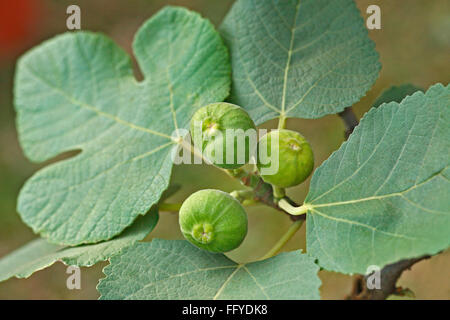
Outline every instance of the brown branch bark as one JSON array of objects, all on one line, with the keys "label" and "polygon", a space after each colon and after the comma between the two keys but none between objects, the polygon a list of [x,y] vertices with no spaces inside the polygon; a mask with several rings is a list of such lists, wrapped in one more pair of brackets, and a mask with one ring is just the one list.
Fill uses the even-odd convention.
[{"label": "brown branch bark", "polygon": [[380,289],[369,289],[367,286],[367,276],[358,275],[354,281],[352,291],[346,299],[353,300],[383,300],[392,294],[401,292],[401,289],[396,286],[398,280],[404,271],[409,269],[417,262],[430,258],[430,256],[422,256],[422,257],[410,259],[406,259],[386,266],[381,270]]},{"label": "brown branch bark", "polygon": [[[240,170],[234,173],[233,176],[239,180],[243,185],[248,187],[252,189],[254,195],[253,199],[288,215],[292,221],[305,220],[307,215],[294,216],[289,214],[279,207],[273,196],[273,190],[271,185],[263,181],[261,177],[255,173],[247,172]],[[300,206],[291,199],[286,196],[285,198],[288,202],[294,206]]]},{"label": "brown branch bark", "polygon": [[348,107],[338,114],[341,118],[345,124],[346,127],[345,136],[347,140],[348,138],[353,131],[355,127],[359,124],[359,122],[357,118],[353,112],[352,107]]}]

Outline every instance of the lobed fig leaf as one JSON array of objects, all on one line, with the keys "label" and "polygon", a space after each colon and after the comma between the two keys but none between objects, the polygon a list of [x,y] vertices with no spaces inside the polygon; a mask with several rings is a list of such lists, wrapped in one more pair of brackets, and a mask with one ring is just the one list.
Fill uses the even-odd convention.
[{"label": "lobed fig leaf", "polygon": [[138,83],[134,77],[131,58],[110,39],[103,35],[86,32],[65,33],[45,42],[19,59],[15,79],[15,106],[17,113],[17,126],[21,145],[27,157],[33,161],[42,162],[68,150],[81,149],[77,156],[51,165],[39,171],[26,182],[19,195],[18,210],[24,222],[36,232],[57,244],[76,245],[107,240],[120,233],[140,215],[145,214],[151,206],[157,203],[169,183],[173,164],[171,160],[172,150],[177,141],[173,136],[177,129],[188,129],[190,118],[199,107],[223,99],[229,94],[230,70],[227,50],[211,23],[198,14],[183,8],[166,7],[151,18],[138,30],[133,43],[133,50],[145,79]]},{"label": "lobed fig leaf", "polygon": [[257,125],[278,117],[318,118],[328,114],[338,113],[361,98],[377,79],[381,65],[373,41],[369,39],[367,29],[355,2],[350,0],[237,0],[227,15],[220,29],[230,50],[232,62],[232,86],[230,102],[243,106],[247,110]]}]

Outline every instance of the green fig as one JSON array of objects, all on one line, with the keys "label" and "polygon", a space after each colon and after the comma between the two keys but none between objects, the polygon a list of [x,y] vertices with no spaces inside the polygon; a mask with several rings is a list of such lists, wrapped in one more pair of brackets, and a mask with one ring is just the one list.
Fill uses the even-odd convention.
[{"label": "green fig", "polygon": [[206,159],[217,166],[226,169],[235,169],[240,167],[249,162],[252,152],[251,147],[256,145],[256,128],[254,123],[246,111],[238,106],[227,103],[214,103],[201,108],[194,115],[191,120],[191,134],[195,147],[201,150]]},{"label": "green fig", "polygon": [[218,190],[206,189],[197,192],[188,197],[181,206],[179,213],[179,222],[182,233],[186,239],[198,247],[211,252],[226,252],[237,248],[243,241],[247,233],[247,225],[248,227],[247,215],[241,204],[234,198],[227,193]]},{"label": "green fig", "polygon": [[[268,133],[261,138],[258,145],[259,147],[264,146],[266,152],[260,152],[257,165],[263,180],[268,183],[281,188],[288,188],[299,184],[306,180],[313,170],[314,164],[314,159],[312,149],[306,139],[300,133],[290,130],[282,129],[280,130],[274,130]],[[270,174],[264,174],[263,168],[267,168],[273,166],[273,161],[278,161],[277,165],[278,169]],[[277,148],[276,150],[271,148]]]}]

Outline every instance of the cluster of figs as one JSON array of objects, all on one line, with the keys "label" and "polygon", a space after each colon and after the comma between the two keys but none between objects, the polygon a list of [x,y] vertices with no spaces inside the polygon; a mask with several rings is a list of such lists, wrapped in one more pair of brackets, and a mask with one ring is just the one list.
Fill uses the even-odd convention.
[{"label": "cluster of figs", "polygon": [[[192,116],[190,129],[195,148],[202,151],[208,161],[218,167],[229,170],[239,168],[248,162],[253,154],[257,154],[256,166],[262,179],[276,188],[287,188],[300,184],[311,174],[314,164],[312,149],[304,137],[297,132],[285,129],[271,130],[259,139],[257,149],[262,145],[268,150],[263,153],[253,151],[246,133],[248,129],[256,130],[256,126],[247,112],[240,107],[229,103],[214,103],[201,108]],[[183,203],[179,212],[179,222],[181,230],[185,238],[198,247],[213,252],[227,252],[240,246],[247,233],[248,224],[246,211],[238,200],[228,193],[219,190],[207,189],[196,192],[189,196]],[[262,174],[263,168],[274,165],[270,161],[278,161],[276,171],[269,174]],[[235,134],[232,138],[226,133],[229,129],[234,130]],[[236,134],[245,135],[241,141],[241,146],[239,151],[239,138]],[[233,157],[226,158],[227,152],[233,152]],[[240,156],[240,161],[238,161],[238,151],[246,153]],[[245,146],[242,151],[242,140]],[[277,143],[271,143],[275,138]],[[271,156],[277,153],[277,157]],[[218,161],[224,159],[228,161]]]}]

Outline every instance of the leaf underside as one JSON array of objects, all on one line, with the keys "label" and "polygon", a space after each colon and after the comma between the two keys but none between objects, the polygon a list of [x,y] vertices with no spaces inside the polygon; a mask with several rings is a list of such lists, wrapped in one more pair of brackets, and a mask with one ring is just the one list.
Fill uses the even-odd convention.
[{"label": "leaf underside", "polygon": [[0,281],[6,280],[12,277],[22,278],[26,278],[35,272],[50,266],[57,261],[61,261],[68,265],[91,266],[98,262],[107,260],[114,255],[119,253],[122,249],[135,243],[145,238],[147,234],[151,232],[157,224],[158,218],[158,214],[157,210],[152,208],[150,212],[144,216],[138,217],[135,222],[120,235],[114,238],[109,241],[90,245],[84,245],[76,247],[66,247],[59,245],[48,243],[44,238],[37,239],[27,244],[21,248],[6,256],[0,260]]},{"label": "leaf underside", "polygon": [[383,266],[402,259],[437,253],[450,245],[449,231],[450,227],[450,172],[449,168],[450,150],[450,87],[436,84],[425,93],[419,92],[407,97],[399,104],[395,102],[384,104],[368,112],[347,142],[315,171],[305,205],[312,207],[307,216],[307,243],[308,253],[319,259],[319,264],[326,269],[346,273],[365,273],[369,265]]},{"label": "leaf underside", "polygon": [[145,79],[139,83],[134,78],[130,57],[111,40],[103,35],[86,32],[66,33],[45,42],[22,57],[18,64],[15,81],[15,106],[17,113],[17,124],[21,146],[29,159],[40,163],[68,150],[81,149],[81,153],[71,159],[59,162],[42,169],[26,182],[19,195],[18,210],[24,222],[53,243],[72,245],[97,242],[109,239],[118,234],[156,203],[168,185],[172,168],[171,151],[175,144],[171,136],[176,129],[187,129],[189,120],[196,110],[206,104],[223,100],[229,94],[230,70],[227,50],[213,26],[199,15],[182,8],[166,7],[144,24],[135,35],[133,49]]},{"label": "leaf underside", "polygon": [[380,65],[374,44],[368,37],[364,22],[353,0],[239,0],[235,4],[220,27],[231,53],[233,76],[231,101],[246,108],[257,125],[280,116],[306,118],[318,118],[328,114],[338,113],[359,100],[373,84],[378,76]]},{"label": "leaf underside", "polygon": [[149,300],[157,299],[161,300],[170,299],[243,299],[247,300],[262,299],[319,299],[319,289],[321,282],[317,275],[319,269],[310,256],[296,252],[284,253],[264,261],[247,264],[237,264],[221,254],[215,254],[196,248],[186,241],[179,240],[171,241],[156,239],[149,243],[141,243],[125,249],[123,254],[113,257],[110,264],[104,270],[106,277],[100,280],[97,288],[101,294],[100,299],[132,299]]}]

